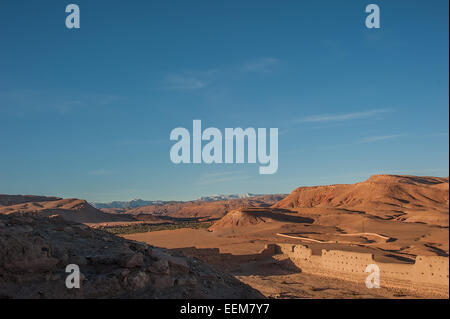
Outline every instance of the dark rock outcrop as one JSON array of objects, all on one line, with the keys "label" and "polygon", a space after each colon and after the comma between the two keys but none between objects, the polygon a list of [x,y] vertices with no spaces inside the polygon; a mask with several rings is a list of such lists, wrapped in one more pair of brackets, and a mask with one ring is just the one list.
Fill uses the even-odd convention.
[{"label": "dark rock outcrop", "polygon": [[[43,217],[36,214],[22,214],[0,215],[0,298],[263,298],[261,294],[227,273],[221,272],[199,260],[142,243],[126,240],[103,231],[92,229],[85,225],[65,220],[59,216]],[[78,264],[81,274],[81,288],[68,289],[65,284],[68,274],[65,267],[70,264]]]}]

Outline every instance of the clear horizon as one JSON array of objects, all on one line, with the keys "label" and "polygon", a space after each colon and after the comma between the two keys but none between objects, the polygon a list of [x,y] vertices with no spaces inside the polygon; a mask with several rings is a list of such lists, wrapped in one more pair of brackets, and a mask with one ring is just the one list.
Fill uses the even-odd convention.
[{"label": "clear horizon", "polygon": [[[255,193],[260,194],[289,193],[297,187],[361,182],[376,174],[392,174],[449,177],[449,82],[448,1],[375,1],[381,7],[381,29],[368,29],[364,26],[366,1],[351,0],[340,3],[335,1],[297,2],[282,5],[275,1],[244,2],[177,1],[112,3],[108,1],[73,1],[81,8],[81,29],[71,31],[65,27],[65,3],[54,0],[44,2],[4,1],[0,4],[0,38],[2,42],[0,65],[0,132],[2,148],[0,159],[0,194],[26,194],[78,198],[93,202],[127,201],[138,198],[146,200],[190,200],[215,194]],[[258,165],[246,164],[172,164],[169,154],[172,144],[168,135],[176,127],[191,128],[194,119],[199,119],[206,127],[279,128],[278,172],[272,175],[259,175]]]},{"label": "clear horizon", "polygon": [[[134,200],[153,201],[181,201],[183,202],[199,200],[201,197],[224,196],[250,194],[253,196],[276,195],[287,195],[291,193],[298,187],[305,187],[324,186],[344,184],[353,184],[351,183],[332,183],[328,184],[319,184],[303,185],[299,185],[287,192],[258,193],[251,192],[235,193],[212,193],[208,194],[200,195],[195,198],[184,198],[186,199],[168,198],[163,199],[155,198],[143,198],[135,197],[137,198],[119,199],[115,199],[106,201],[90,200],[83,198],[77,198],[80,199],[85,200],[91,203],[100,203],[125,202],[130,202]],[[2,194],[5,195],[20,195],[45,196],[50,197],[56,195],[46,194],[40,194]],[[421,175],[419,174],[414,176],[425,177],[430,177],[447,178],[450,176],[441,176]],[[374,175],[370,175],[365,179],[355,182],[355,183],[364,181],[368,178]],[[406,174],[399,174],[391,173],[390,175],[408,175]],[[65,196],[64,198],[76,198],[78,197]]]}]

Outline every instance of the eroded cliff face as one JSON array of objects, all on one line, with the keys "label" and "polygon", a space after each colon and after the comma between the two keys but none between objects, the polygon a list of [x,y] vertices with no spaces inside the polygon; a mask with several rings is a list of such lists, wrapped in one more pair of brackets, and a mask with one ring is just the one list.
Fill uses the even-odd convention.
[{"label": "eroded cliff face", "polygon": [[[59,216],[43,217],[36,214],[25,214],[16,213],[7,215],[0,215],[0,297],[5,298],[188,298],[262,298],[259,292],[242,283],[227,273],[221,272],[198,260],[142,243],[126,240],[105,232],[93,229],[81,224],[65,220]],[[69,263],[79,266],[81,287],[70,289],[66,288],[66,267]]]}]

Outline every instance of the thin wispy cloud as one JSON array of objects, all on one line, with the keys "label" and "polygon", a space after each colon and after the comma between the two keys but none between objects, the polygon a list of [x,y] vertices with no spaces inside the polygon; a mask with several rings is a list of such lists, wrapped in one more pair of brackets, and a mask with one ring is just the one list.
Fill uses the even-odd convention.
[{"label": "thin wispy cloud", "polygon": [[394,134],[390,135],[380,135],[370,136],[358,139],[345,143],[335,143],[327,145],[318,145],[312,149],[320,151],[328,151],[332,150],[345,148],[350,147],[354,149],[355,146],[361,146],[361,144],[373,143],[391,140],[404,137],[411,137],[411,135],[405,134]]},{"label": "thin wispy cloud", "polygon": [[88,172],[88,175],[91,176],[104,176],[109,175],[113,172],[103,169],[98,169],[96,170],[95,170]]},{"label": "thin wispy cloud", "polygon": [[122,97],[112,94],[106,94],[88,93],[72,91],[68,92],[60,92],[56,93],[44,90],[24,89],[17,89],[9,91],[0,91],[0,104],[11,111],[24,115],[30,112],[56,112],[62,114],[68,113],[73,111],[96,107],[102,107],[112,105],[122,100]]},{"label": "thin wispy cloud", "polygon": [[274,58],[270,57],[266,57],[264,58],[260,58],[253,61],[247,63],[243,65],[244,70],[251,72],[267,72],[271,71],[275,67],[279,65],[280,63],[279,59]]},{"label": "thin wispy cloud", "polygon": [[154,145],[166,143],[168,141],[165,139],[141,139],[137,138],[135,139],[121,139],[114,142],[114,145],[123,146],[139,146]]},{"label": "thin wispy cloud", "polygon": [[395,139],[404,136],[404,134],[398,134],[394,135],[388,135],[372,136],[361,139],[360,143],[370,143],[382,141]]},{"label": "thin wispy cloud", "polygon": [[214,82],[217,78],[218,70],[212,69],[207,70],[191,70],[179,72],[170,73],[165,76],[160,83],[159,88],[163,90],[186,91],[192,91],[199,90],[206,87]]},{"label": "thin wispy cloud", "polygon": [[267,73],[271,71],[280,64],[280,60],[272,57],[261,58],[255,59],[246,63],[231,65],[219,68],[215,68],[207,70],[193,70],[170,73],[165,76],[161,81],[158,88],[162,90],[185,91],[193,91],[202,89],[218,82],[223,82],[239,74],[250,73]]},{"label": "thin wispy cloud", "polygon": [[363,119],[371,118],[385,113],[392,112],[392,109],[374,109],[365,111],[348,113],[338,114],[326,114],[314,115],[305,117],[298,120],[298,122],[309,123],[333,122],[344,121]]},{"label": "thin wispy cloud", "polygon": [[211,172],[202,174],[202,178],[214,178],[219,177],[232,175],[237,173],[236,172],[228,171],[223,171],[221,172]]},{"label": "thin wispy cloud", "polygon": [[197,185],[205,185],[216,184],[220,183],[238,181],[245,180],[251,178],[251,176],[245,175],[240,174],[242,173],[236,172],[216,172],[214,173],[209,173],[203,174],[199,180],[197,181]]},{"label": "thin wispy cloud", "polygon": [[208,84],[203,80],[197,77],[181,74],[168,74],[163,81],[161,88],[168,90],[197,90],[203,88]]}]

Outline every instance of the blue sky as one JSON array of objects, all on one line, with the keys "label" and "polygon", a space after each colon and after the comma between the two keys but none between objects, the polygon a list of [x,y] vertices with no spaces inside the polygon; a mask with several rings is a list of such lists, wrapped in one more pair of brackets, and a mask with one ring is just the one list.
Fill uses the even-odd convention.
[{"label": "blue sky", "polygon": [[[133,198],[186,200],[217,193],[274,193],[289,192],[299,186],[362,181],[373,174],[388,173],[448,176],[449,147],[448,1],[276,1],[97,1],[76,0],[81,10],[81,29],[72,31],[65,27],[65,6],[72,2],[7,0],[0,3],[0,193],[53,195],[82,198],[93,201],[128,200]],[[180,126],[192,130],[193,119],[200,119],[205,127],[275,127],[279,129],[279,169],[275,175],[258,175],[258,164],[175,165],[170,160],[170,130]],[[381,29],[365,28],[365,5],[377,3],[381,10]]]}]

